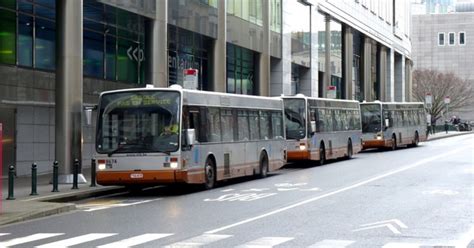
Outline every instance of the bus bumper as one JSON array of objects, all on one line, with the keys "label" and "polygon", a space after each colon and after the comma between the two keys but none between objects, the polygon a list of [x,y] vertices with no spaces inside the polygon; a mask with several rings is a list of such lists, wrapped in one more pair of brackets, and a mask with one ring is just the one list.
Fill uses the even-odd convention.
[{"label": "bus bumper", "polygon": [[306,160],[310,159],[310,151],[306,150],[302,151],[287,151],[287,160],[289,161]]},{"label": "bus bumper", "polygon": [[157,184],[180,183],[188,183],[188,172],[179,170],[169,170],[163,171],[157,170],[155,171],[97,171],[96,177],[97,179],[97,183],[101,185],[122,185],[145,184]]},{"label": "bus bumper", "polygon": [[372,140],[363,140],[362,143],[362,149],[377,148],[389,147],[391,145],[384,140],[378,140],[374,139]]}]

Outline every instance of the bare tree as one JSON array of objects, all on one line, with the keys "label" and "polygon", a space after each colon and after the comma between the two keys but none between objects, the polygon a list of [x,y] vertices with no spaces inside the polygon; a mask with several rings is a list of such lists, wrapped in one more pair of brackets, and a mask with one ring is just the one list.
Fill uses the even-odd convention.
[{"label": "bare tree", "polygon": [[473,103],[474,93],[474,88],[472,83],[468,80],[459,78],[453,73],[442,73],[435,70],[421,69],[413,70],[413,96],[417,101],[424,102],[427,93],[431,93],[432,97],[432,105],[431,109],[427,109],[427,112],[436,120],[442,117],[441,114],[445,109],[444,98],[448,96],[450,97],[449,112],[458,110]]}]

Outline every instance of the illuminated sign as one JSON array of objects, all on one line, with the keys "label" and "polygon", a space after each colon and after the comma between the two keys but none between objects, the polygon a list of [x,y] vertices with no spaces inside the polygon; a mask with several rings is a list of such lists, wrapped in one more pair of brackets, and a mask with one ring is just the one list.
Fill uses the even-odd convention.
[{"label": "illuminated sign", "polygon": [[159,106],[170,105],[171,103],[171,99],[159,99],[153,96],[147,95],[133,95],[125,99],[120,99],[117,103],[117,107],[129,107],[148,106]]}]

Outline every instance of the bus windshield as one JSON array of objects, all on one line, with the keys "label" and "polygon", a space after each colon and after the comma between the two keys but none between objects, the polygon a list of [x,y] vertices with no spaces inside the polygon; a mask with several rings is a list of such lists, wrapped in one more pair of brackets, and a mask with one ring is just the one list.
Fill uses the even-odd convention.
[{"label": "bus windshield", "polygon": [[167,153],[177,151],[179,147],[179,119],[180,93],[172,91],[134,91],[132,92],[122,92],[107,94],[103,95],[101,99],[98,120],[98,128],[96,142],[96,148],[99,153],[106,153],[110,155],[116,153],[129,153],[162,152]]},{"label": "bus windshield", "polygon": [[364,133],[368,133],[377,132],[381,131],[382,125],[381,112],[381,108],[379,104],[360,104],[362,119],[362,132]]},{"label": "bus windshield", "polygon": [[284,99],[284,103],[286,122],[286,133],[287,139],[300,139],[304,138],[306,133],[305,116],[305,103],[304,99]]}]

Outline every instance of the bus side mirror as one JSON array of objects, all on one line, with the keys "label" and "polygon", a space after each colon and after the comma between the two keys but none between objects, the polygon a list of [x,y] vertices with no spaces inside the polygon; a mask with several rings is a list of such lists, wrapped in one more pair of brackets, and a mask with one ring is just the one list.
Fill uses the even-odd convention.
[{"label": "bus side mirror", "polygon": [[86,121],[86,123],[89,127],[92,123],[92,114],[93,110],[97,109],[97,108],[96,104],[95,106],[90,106],[84,107],[84,113]]},{"label": "bus side mirror", "polygon": [[185,131],[186,137],[186,141],[189,146],[192,146],[195,142],[195,129],[186,129],[186,133]]},{"label": "bus side mirror", "polygon": [[390,125],[390,120],[389,119],[385,119],[385,129],[387,129]]}]

